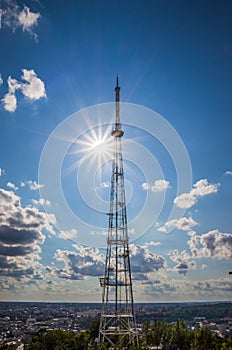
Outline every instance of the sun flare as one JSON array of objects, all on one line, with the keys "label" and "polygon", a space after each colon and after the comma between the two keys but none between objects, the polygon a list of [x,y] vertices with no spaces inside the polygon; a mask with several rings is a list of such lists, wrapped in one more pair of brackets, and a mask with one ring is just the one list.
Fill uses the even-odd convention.
[{"label": "sun flare", "polygon": [[112,127],[111,125],[101,125],[95,128],[91,128],[83,134],[75,141],[70,150],[70,154],[78,155],[78,159],[75,167],[78,167],[78,163],[83,160],[96,164],[96,167],[108,160],[112,160],[113,150],[113,139],[111,135],[111,131]]}]

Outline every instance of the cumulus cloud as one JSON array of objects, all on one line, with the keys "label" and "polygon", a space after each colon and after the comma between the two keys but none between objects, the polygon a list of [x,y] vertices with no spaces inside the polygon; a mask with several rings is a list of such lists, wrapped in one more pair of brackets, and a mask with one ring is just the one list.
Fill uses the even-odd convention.
[{"label": "cumulus cloud", "polygon": [[166,191],[169,187],[170,189],[170,185],[169,181],[168,181],[161,179],[160,180],[156,180],[153,185],[151,185],[148,183],[143,183],[141,187],[142,187],[143,190],[151,190],[153,192],[161,192]]},{"label": "cumulus cloud", "polygon": [[[221,292],[224,300],[225,296],[226,291],[227,292],[231,293],[232,291],[232,287],[231,282],[232,281],[227,278],[220,278],[216,280],[194,281],[196,282],[194,283],[193,284],[193,289],[197,291],[197,293],[204,293],[217,295],[220,291]],[[224,292],[224,296],[223,294]]]},{"label": "cumulus cloud", "polygon": [[0,243],[4,245],[7,251],[7,245],[13,245],[14,247],[20,245],[29,245],[35,242],[36,241],[40,243],[44,243],[45,237],[40,231],[38,231],[31,229],[21,229],[21,230],[7,226],[8,225],[1,225],[0,228]]},{"label": "cumulus cloud", "polygon": [[30,189],[31,190],[35,191],[40,189],[41,188],[45,187],[44,186],[44,184],[38,184],[36,181],[28,180],[27,183]]},{"label": "cumulus cloud", "polygon": [[45,86],[44,82],[38,77],[34,70],[22,69],[22,82],[18,81],[10,76],[7,81],[8,83],[8,93],[5,94],[2,100],[3,106],[6,111],[13,112],[16,110],[17,106],[16,90],[20,90],[22,93],[28,100],[35,101],[46,97],[46,93]]},{"label": "cumulus cloud", "polygon": [[[74,244],[73,246],[76,250],[72,251],[68,250],[62,250],[58,249],[55,254],[55,258],[59,263],[63,263],[63,268],[57,268],[53,266],[48,266],[47,269],[51,277],[57,277],[76,280],[80,279],[84,279],[90,276],[100,276],[104,275],[105,263],[105,255],[100,252],[97,248],[84,247],[78,244]],[[130,261],[134,280],[146,280],[150,279],[153,274],[167,267],[167,263],[165,258],[150,251],[149,247],[159,245],[159,242],[152,242],[144,244],[143,246],[137,246],[133,244],[130,245]],[[66,235],[67,231],[61,233]],[[117,254],[121,254],[119,250]]]},{"label": "cumulus cloud", "polygon": [[131,265],[134,279],[141,279],[141,276],[143,276],[144,280],[147,278],[147,274],[157,272],[158,270],[167,268],[167,263],[166,259],[162,256],[154,253],[150,251],[149,247],[149,243],[146,244],[140,247],[134,244],[130,244],[130,251]]},{"label": "cumulus cloud", "polygon": [[170,181],[162,180],[156,180],[152,186],[151,189],[154,192],[160,192],[164,191],[170,187],[169,182]]},{"label": "cumulus cloud", "polygon": [[37,208],[23,207],[21,203],[21,198],[11,191],[0,189],[0,210],[1,214],[0,219],[0,274],[6,276],[11,276],[17,278],[27,275],[35,276],[39,263],[40,257],[39,255],[41,251],[40,245],[44,243],[45,237],[41,230],[46,230],[53,234],[54,232],[50,219],[54,222],[55,220],[54,216],[49,217],[44,213],[39,211]]},{"label": "cumulus cloud", "polygon": [[50,201],[43,198],[38,199],[40,200],[32,199],[32,203],[36,206],[50,206],[51,204],[51,202]]},{"label": "cumulus cloud", "polygon": [[9,78],[8,76],[8,81],[7,79],[8,85],[9,93],[14,94],[16,90],[20,89],[21,88],[21,84],[15,79],[10,76]]},{"label": "cumulus cloud", "polygon": [[14,184],[11,182],[7,182],[7,185],[6,186],[14,190],[18,190],[18,187]]},{"label": "cumulus cloud", "polygon": [[170,256],[171,260],[175,262],[176,264],[173,270],[179,272],[177,273],[186,275],[189,271],[190,270],[195,270],[197,266],[196,265],[195,261],[192,260],[192,258],[186,250],[184,250],[180,252],[179,251],[177,248],[170,253]]},{"label": "cumulus cloud", "polygon": [[22,78],[27,83],[22,83],[21,86],[22,93],[23,93],[25,97],[31,100],[38,100],[41,98],[46,97],[45,85],[43,81],[39,78],[37,76],[34,70],[21,69],[23,73]]},{"label": "cumulus cloud", "polygon": [[169,233],[171,229],[175,229],[176,228],[183,231],[191,231],[193,227],[197,225],[197,222],[190,217],[184,217],[177,219],[173,219],[169,221],[168,221],[162,226],[157,229],[158,231],[162,232]]},{"label": "cumulus cloud", "polygon": [[149,283],[141,284],[137,290],[135,290],[136,294],[141,295],[146,295],[147,301],[153,301],[155,297],[159,296],[163,299],[172,297],[174,301],[175,300],[181,301],[186,300],[188,301],[198,299],[207,301],[212,300],[230,300],[232,288],[231,283],[231,278],[224,278],[210,279],[202,281],[190,280],[186,279],[171,279],[167,280],[162,278],[159,282],[161,283]]},{"label": "cumulus cloud", "polygon": [[201,235],[196,235],[192,237],[188,242],[191,251],[194,258],[205,258],[226,259],[232,259],[232,233],[222,233],[217,230],[213,230]]},{"label": "cumulus cloud", "polygon": [[178,196],[174,199],[174,204],[179,207],[181,208],[185,208],[186,209],[191,207],[197,203],[198,202],[198,198],[201,197],[217,192],[220,184],[209,184],[207,179],[202,179],[198,181],[193,185],[193,189],[188,193],[184,193]]},{"label": "cumulus cloud", "polygon": [[152,280],[148,279],[150,280],[144,281],[142,282],[137,291],[134,287],[135,293],[135,294],[139,294],[146,295],[146,300],[149,301],[153,301],[155,296],[167,296],[170,298],[171,295],[174,296],[178,293],[178,287],[173,280],[169,281],[165,279],[156,279]]},{"label": "cumulus cloud", "polygon": [[20,28],[24,31],[28,32],[36,41],[37,39],[37,34],[33,32],[34,27],[38,25],[38,21],[41,16],[39,12],[33,12],[30,8],[26,6],[22,9],[21,10],[16,1],[14,1],[2,0],[1,4],[0,15],[0,29],[4,28],[5,27],[9,27],[14,33],[16,29]]},{"label": "cumulus cloud", "polygon": [[5,174],[5,170],[2,168],[0,168],[0,177],[4,175],[2,174]]},{"label": "cumulus cloud", "polygon": [[59,236],[60,238],[65,239],[71,240],[77,237],[77,233],[79,232],[75,229],[70,229],[72,230],[64,230],[60,231]]},{"label": "cumulus cloud", "polygon": [[5,95],[1,101],[2,101],[3,107],[6,111],[10,112],[14,112],[16,110],[17,106],[17,100],[15,95],[9,92],[10,93],[5,94]]},{"label": "cumulus cloud", "polygon": [[0,87],[3,83],[3,80],[1,74],[0,75]]},{"label": "cumulus cloud", "polygon": [[232,175],[232,171],[227,171],[226,170],[225,175]]},{"label": "cumulus cloud", "polygon": [[45,268],[51,277],[56,277],[74,280],[84,279],[88,276],[101,276],[104,272],[104,267],[105,263],[103,254],[100,254],[98,249],[84,247],[80,245],[75,245],[76,251],[62,250],[58,249],[55,254],[55,259],[59,262],[64,263],[64,268],[58,270],[55,266]]},{"label": "cumulus cloud", "polygon": [[8,93],[3,97],[2,101],[4,109],[10,112],[14,112],[16,110],[17,106],[17,101],[15,93],[16,91],[17,90],[21,88],[21,84],[16,80],[12,78],[9,76],[7,80],[8,86]]},{"label": "cumulus cloud", "polygon": [[151,186],[152,185],[147,184],[149,183],[144,182],[141,186],[143,190],[149,190]]}]

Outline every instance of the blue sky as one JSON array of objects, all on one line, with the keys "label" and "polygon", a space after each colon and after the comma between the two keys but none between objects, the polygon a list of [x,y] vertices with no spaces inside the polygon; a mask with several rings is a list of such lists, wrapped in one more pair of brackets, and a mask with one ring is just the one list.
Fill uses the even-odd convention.
[{"label": "blue sky", "polygon": [[65,2],[0,0],[0,29],[1,56],[0,63],[0,195],[1,199],[0,242],[1,300],[50,301],[101,301],[101,291],[97,278],[103,274],[108,221],[106,213],[109,209],[109,188],[111,172],[111,125],[114,115],[114,95],[115,77],[118,72],[121,91],[121,120],[124,126],[123,148],[134,294],[136,302],[231,300],[231,278],[232,226],[231,211],[232,189],[231,139],[232,43],[231,2],[173,1],[71,1]]}]

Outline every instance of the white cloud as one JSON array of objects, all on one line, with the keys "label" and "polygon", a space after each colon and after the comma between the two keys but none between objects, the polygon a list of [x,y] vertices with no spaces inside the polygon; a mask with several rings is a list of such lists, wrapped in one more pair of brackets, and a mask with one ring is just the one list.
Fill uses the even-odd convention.
[{"label": "white cloud", "polygon": [[24,82],[18,81],[10,76],[9,76],[7,81],[8,83],[8,92],[2,100],[3,105],[4,109],[10,112],[14,112],[17,107],[17,99],[15,94],[17,90],[20,90],[24,96],[28,99],[33,101],[41,99],[46,97],[46,93],[45,86],[44,82],[39,78],[37,76],[34,70],[21,69],[23,73],[21,78]]},{"label": "white cloud", "polygon": [[213,295],[214,294],[215,295],[221,292],[223,297],[224,301],[225,296],[223,296],[223,294],[227,293],[227,292],[231,293],[232,289],[231,284],[231,279],[227,278],[220,278],[216,280],[195,281],[194,282],[193,286],[196,291],[203,294],[206,293]]},{"label": "white cloud", "polygon": [[104,182],[100,184],[100,188],[104,189],[105,188],[109,188],[110,186],[110,182]]},{"label": "white cloud", "polygon": [[68,239],[72,240],[77,238],[77,232],[79,232],[75,229],[70,229],[72,230],[66,230],[60,231],[59,236],[59,237],[67,240]]},{"label": "white cloud", "polygon": [[14,184],[10,182],[7,182],[7,187],[8,187],[14,190],[18,190],[18,187]]},{"label": "white cloud", "polygon": [[14,94],[16,90],[20,89],[21,87],[21,83],[19,82],[15,79],[10,76],[9,76],[7,81],[8,83],[8,88],[10,93]]},{"label": "white cloud", "polygon": [[166,191],[169,187],[170,189],[170,185],[169,181],[161,179],[160,180],[156,180],[153,185],[151,185],[148,183],[143,183],[141,187],[142,187],[143,190],[151,190],[153,192],[161,192]]},{"label": "white cloud", "polygon": [[20,183],[20,187],[25,187],[25,183],[21,181]]},{"label": "white cloud", "polygon": [[27,183],[30,189],[34,191],[44,187],[44,184],[38,184],[36,181],[28,180]]},{"label": "white cloud", "polygon": [[73,280],[78,280],[86,278],[88,276],[99,276],[103,274],[104,270],[105,260],[103,254],[100,254],[98,249],[84,247],[77,244],[73,246],[76,248],[76,251],[62,250],[58,249],[55,254],[55,259],[59,262],[64,264],[64,268],[60,269],[53,267],[46,267],[47,271],[52,277],[56,277],[68,279]]},{"label": "white cloud", "polygon": [[208,180],[206,179],[202,179],[198,181],[193,185],[193,190],[190,192],[195,196],[203,196],[208,195],[214,193],[216,193],[218,190],[219,184],[208,184]]},{"label": "white cloud", "polygon": [[98,231],[91,230],[93,231],[90,232],[92,236],[107,236],[108,235],[108,231],[104,230]]},{"label": "white cloud", "polygon": [[143,190],[149,190],[150,189],[150,185],[147,183],[143,183],[141,186]]},{"label": "white cloud", "polygon": [[201,235],[196,235],[192,237],[188,242],[191,251],[194,258],[205,258],[226,259],[232,259],[232,233],[222,233],[217,230],[213,230]]},{"label": "white cloud", "polygon": [[158,300],[179,300],[177,301],[202,300],[206,301],[213,300],[211,301],[220,300],[230,300],[232,288],[231,287],[231,278],[229,277],[227,278],[208,279],[203,281],[184,279],[161,279],[157,282],[155,279],[153,283],[143,283],[139,285],[139,288],[134,288],[135,293],[137,297],[145,294],[147,301],[153,301],[158,298]]},{"label": "white cloud", "polygon": [[[96,231],[93,230],[89,233],[93,236],[105,236],[105,238],[108,234],[108,231],[104,230]],[[128,234],[128,235],[132,235],[136,233],[135,229],[133,228],[127,230]]]},{"label": "white cloud", "polygon": [[0,9],[0,30],[2,27],[2,13],[3,13],[2,9]]},{"label": "white cloud", "polygon": [[4,175],[2,174],[5,174],[5,170],[2,168],[0,168],[0,177]]},{"label": "white cloud", "polygon": [[179,219],[174,219],[166,222],[163,226],[159,227],[157,230],[161,232],[169,233],[171,228],[172,229],[177,228],[177,229],[185,231],[191,231],[192,233],[192,227],[196,226],[198,223],[190,217],[183,217]]},{"label": "white cloud", "polygon": [[[85,247],[78,244],[74,244],[75,251],[63,250],[58,249],[55,255],[55,259],[59,262],[64,263],[64,267],[60,269],[53,266],[47,267],[47,271],[50,273],[51,277],[57,277],[75,280],[84,279],[90,276],[101,276],[104,274],[105,264],[105,255],[101,253],[98,248]],[[153,274],[163,270],[167,267],[167,263],[164,257],[153,253],[149,250],[150,246],[154,246],[159,245],[159,242],[149,242],[140,247],[133,244],[130,245],[130,257],[132,273],[135,280],[148,280],[148,276],[154,279]],[[76,230],[72,230],[70,231],[62,231],[61,235],[63,235],[67,240],[67,235],[72,234],[77,234]],[[117,254],[121,254],[119,250]]]},{"label": "white cloud", "polygon": [[17,90],[21,88],[21,84],[15,79],[11,78],[11,76],[9,76],[7,80],[8,84],[8,92],[4,97],[2,100],[5,111],[6,110],[10,112],[14,112],[16,110],[17,106],[17,101],[15,93],[16,91]]},{"label": "white cloud", "polygon": [[156,242],[152,241],[145,244],[145,245],[149,247],[150,246],[160,246],[161,244],[161,242],[156,241],[158,242]]},{"label": "white cloud", "polygon": [[41,198],[38,200],[32,199],[32,203],[37,206],[50,206],[51,204],[51,202],[50,201],[43,198]]},{"label": "white cloud", "polygon": [[26,6],[24,6],[24,9],[19,13],[18,18],[19,22],[23,29],[23,31],[28,31],[30,32],[32,27],[37,25],[38,24],[38,20],[40,17],[40,13],[34,13],[30,11],[30,9]]},{"label": "white cloud", "polygon": [[186,208],[186,209],[191,207],[197,203],[197,197],[193,195],[190,193],[184,193],[179,196],[177,196],[174,200],[174,204],[179,207],[182,208]]},{"label": "white cloud", "polygon": [[3,83],[3,80],[1,74],[0,75],[0,87]]},{"label": "white cloud", "polygon": [[178,196],[174,199],[174,204],[177,206],[181,208],[185,208],[186,209],[191,207],[197,203],[199,197],[202,197],[217,192],[220,185],[221,184],[209,184],[207,179],[202,179],[198,181],[193,185],[193,189],[188,193],[184,193]]},{"label": "white cloud", "polygon": [[6,93],[2,100],[2,101],[4,109],[9,112],[14,112],[16,110],[17,106],[17,100],[14,94],[10,93]]},{"label": "white cloud", "polygon": [[21,10],[16,1],[2,0],[1,4],[0,17],[0,29],[4,28],[5,27],[9,27],[14,33],[17,28],[21,28],[22,30],[28,32],[36,41],[37,39],[37,34],[34,33],[33,30],[34,27],[37,26],[39,18],[41,17],[40,13],[36,13],[31,11],[28,6],[24,6],[23,10]]},{"label": "white cloud", "polygon": [[55,222],[55,218],[53,214],[48,215],[40,211],[36,208],[26,207],[22,207],[21,202],[21,198],[11,191],[3,190],[5,189],[0,189],[0,212],[4,214],[0,216],[0,225],[5,225],[17,229],[31,229],[41,231],[43,228],[54,234],[54,231],[51,223],[54,224]]},{"label": "white cloud", "polygon": [[48,216],[36,208],[24,207],[21,204],[21,198],[11,191],[0,189],[0,210],[1,214],[0,219],[0,274],[3,276],[10,276],[14,278],[20,279],[27,275],[29,279],[38,277],[38,269],[42,268],[39,263],[41,250],[40,245],[44,243],[45,236],[41,231],[45,229],[51,233],[55,233],[54,232],[51,220],[55,220],[54,216]]},{"label": "white cloud", "polygon": [[170,181],[162,180],[156,180],[152,186],[151,189],[154,192],[160,192],[164,191],[170,187],[169,182]]},{"label": "white cloud", "polygon": [[137,279],[137,274],[138,274],[140,280],[143,273],[144,279],[148,278],[147,277],[148,272],[149,273],[153,273],[161,269],[163,269],[167,268],[167,263],[166,259],[162,256],[154,253],[149,250],[149,245],[152,245],[148,243],[142,246],[138,246],[134,244],[130,244],[130,254],[131,268],[133,273],[134,279]]},{"label": "white cloud", "polygon": [[173,270],[179,272],[177,273],[186,275],[189,271],[190,270],[195,270],[197,266],[196,265],[195,261],[191,260],[192,257],[189,254],[186,250],[184,250],[180,252],[178,251],[180,250],[176,249],[172,251],[171,250],[170,256],[171,260],[175,262],[176,264]]},{"label": "white cloud", "polygon": [[22,69],[23,75],[22,74],[22,79],[27,82],[21,84],[21,88],[22,92],[26,98],[33,100],[38,100],[41,98],[46,97],[45,85],[43,81],[39,78],[37,76],[34,70],[32,70]]},{"label": "white cloud", "polygon": [[232,175],[232,171],[227,171],[226,170],[225,175]]}]

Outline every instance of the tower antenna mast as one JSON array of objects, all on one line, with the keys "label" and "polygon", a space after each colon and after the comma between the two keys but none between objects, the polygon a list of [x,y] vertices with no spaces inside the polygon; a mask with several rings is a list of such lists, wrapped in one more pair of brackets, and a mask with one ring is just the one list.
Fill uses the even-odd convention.
[{"label": "tower antenna mast", "polygon": [[103,289],[102,294],[102,305],[99,332],[99,343],[107,343],[113,349],[123,348],[126,349],[130,343],[138,347],[138,337],[135,317],[132,284],[130,261],[128,232],[126,206],[123,163],[121,139],[124,133],[121,127],[120,116],[120,90],[117,74],[116,78],[115,95],[115,120],[111,134],[114,139],[114,154],[112,162],[111,187],[110,198],[110,207],[106,257],[104,277],[100,278],[100,284]]}]

